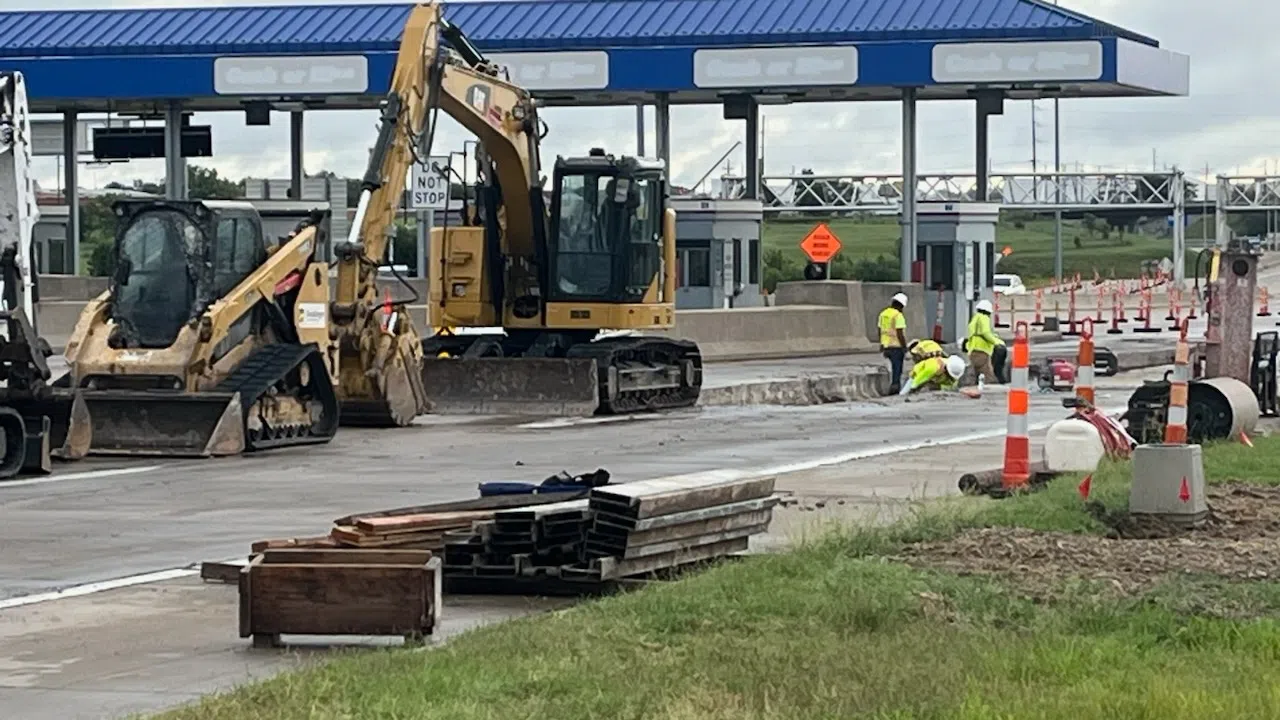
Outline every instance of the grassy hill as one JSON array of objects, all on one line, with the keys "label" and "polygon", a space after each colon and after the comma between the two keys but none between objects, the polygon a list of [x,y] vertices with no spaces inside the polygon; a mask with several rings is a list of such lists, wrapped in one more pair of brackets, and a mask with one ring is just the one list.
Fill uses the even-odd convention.
[{"label": "grassy hill", "polygon": [[[825,220],[843,245],[841,253],[846,275],[855,267],[876,267],[891,272],[896,280],[897,253],[900,231],[896,217],[865,216],[828,218],[769,218],[763,229],[767,281],[772,274],[782,279],[798,279],[806,259],[797,244],[820,221]],[[1064,270],[1069,276],[1077,272],[1084,277],[1092,277],[1095,270],[1103,276],[1137,276],[1144,260],[1156,260],[1171,255],[1172,238],[1146,234],[1120,233],[1113,229],[1088,228],[1082,220],[1063,220]],[[999,271],[1020,274],[1029,285],[1052,277],[1054,262],[1054,223],[1052,219],[1024,219],[1005,216],[997,226],[997,248],[1010,247],[1014,252],[1000,262]],[[1200,227],[1198,223],[1188,230],[1188,238],[1200,238]]]}]

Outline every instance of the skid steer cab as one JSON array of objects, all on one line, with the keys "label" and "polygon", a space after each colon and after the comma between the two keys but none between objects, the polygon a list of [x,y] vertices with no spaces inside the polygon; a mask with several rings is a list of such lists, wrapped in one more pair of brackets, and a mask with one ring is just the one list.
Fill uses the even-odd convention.
[{"label": "skid steer cab", "polygon": [[113,205],[117,228],[109,290],[86,306],[67,346],[69,384],[82,390],[93,425],[91,454],[206,456],[235,454],[247,450],[329,441],[337,429],[338,407],[333,382],[337,353],[328,331],[328,266],[316,258],[324,212],[315,212],[279,243],[265,241],[258,212],[248,202],[121,200]]}]

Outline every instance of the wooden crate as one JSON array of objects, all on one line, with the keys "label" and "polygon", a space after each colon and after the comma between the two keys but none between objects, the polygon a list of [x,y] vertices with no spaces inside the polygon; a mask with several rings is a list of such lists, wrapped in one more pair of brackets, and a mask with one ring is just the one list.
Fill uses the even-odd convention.
[{"label": "wooden crate", "polygon": [[239,617],[240,637],[252,637],[255,646],[279,646],[281,635],[402,635],[415,642],[432,633],[439,620],[442,593],[441,560],[425,550],[313,549],[270,549],[254,555],[239,574]]}]

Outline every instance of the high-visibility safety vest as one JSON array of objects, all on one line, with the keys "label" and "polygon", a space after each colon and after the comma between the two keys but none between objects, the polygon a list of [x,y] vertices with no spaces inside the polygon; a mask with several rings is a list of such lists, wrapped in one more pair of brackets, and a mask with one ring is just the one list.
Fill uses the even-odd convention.
[{"label": "high-visibility safety vest", "polygon": [[914,365],[910,374],[911,389],[917,389],[932,382],[938,389],[949,389],[957,385],[957,380],[951,377],[946,371],[946,357],[932,357]]},{"label": "high-visibility safety vest", "polygon": [[990,316],[980,312],[975,312],[968,325],[968,336],[967,351],[972,352],[982,352],[990,355],[996,345],[1004,345],[1003,340],[994,333]]},{"label": "high-visibility safety vest", "polygon": [[904,314],[899,310],[891,306],[884,309],[879,315],[878,324],[880,335],[880,344],[882,348],[903,347],[895,330],[901,329],[905,331],[906,323]]},{"label": "high-visibility safety vest", "polygon": [[940,357],[945,354],[942,347],[938,343],[927,339],[917,341],[911,351],[912,360],[918,363],[929,358]]}]

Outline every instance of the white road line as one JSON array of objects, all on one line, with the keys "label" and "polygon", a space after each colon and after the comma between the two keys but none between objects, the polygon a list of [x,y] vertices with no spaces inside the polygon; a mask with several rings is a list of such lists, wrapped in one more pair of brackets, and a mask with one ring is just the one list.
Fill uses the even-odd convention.
[{"label": "white road line", "polygon": [[22,487],[68,481],[96,479],[101,478],[144,473],[160,469],[162,465],[108,469],[62,474],[8,481],[0,480],[0,491],[7,488]]},{"label": "white road line", "polygon": [[645,413],[628,415],[589,417],[574,417],[560,418],[524,423],[516,426],[521,429],[549,429],[608,423],[662,418],[668,415],[660,413]]},{"label": "white road line", "polygon": [[[700,477],[714,476],[725,481],[754,478],[802,471],[930,447],[939,447],[998,437],[1007,432],[1002,427],[948,438],[901,443],[760,469],[723,469],[697,472],[657,479],[662,480],[693,476]],[[159,571],[81,585],[52,592],[35,594],[0,600],[0,611],[8,609],[103,592],[117,589],[199,575],[199,570],[186,567]],[[98,471],[76,474],[80,477],[152,471],[162,466]],[[1028,430],[1035,431],[1044,430],[1062,418],[1030,425]],[[1125,407],[1103,409],[1109,416],[1125,411]]]},{"label": "white road line", "polygon": [[116,579],[84,584],[56,591],[22,596],[0,600],[0,611],[57,600],[84,596],[111,590],[199,575],[198,570],[187,568],[175,568],[166,570],[140,574]]},{"label": "white road line", "polygon": [[[804,461],[751,470],[736,470],[730,469],[707,471],[723,476],[725,480],[755,478],[805,471],[849,462],[916,450],[928,447],[941,447],[998,437],[1005,435],[1005,428],[999,428],[935,440],[926,440],[895,444],[869,449],[827,456]],[[1032,431],[1044,430],[1065,417],[1049,421],[1031,424],[1028,429]],[[1117,408],[1102,408],[1107,415],[1114,415],[1124,412],[1128,407],[1122,406]],[[693,473],[700,476],[704,473]]]}]

